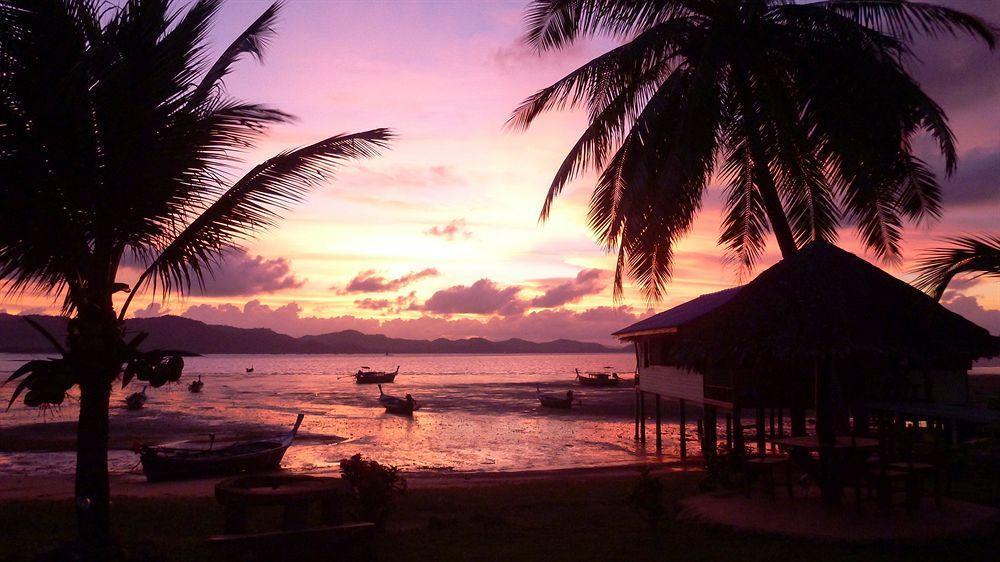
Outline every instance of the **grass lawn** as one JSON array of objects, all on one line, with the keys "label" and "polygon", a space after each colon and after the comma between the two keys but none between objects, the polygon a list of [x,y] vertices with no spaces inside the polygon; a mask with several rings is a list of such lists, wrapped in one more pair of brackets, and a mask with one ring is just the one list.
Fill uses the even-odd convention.
[{"label": "grass lawn", "polygon": [[[774,561],[894,560],[907,561],[983,561],[992,559],[1000,549],[999,537],[907,548],[881,545],[851,547],[797,542],[773,538],[738,535],[668,518],[657,531],[652,531],[629,509],[624,500],[632,483],[631,479],[603,479],[509,483],[469,488],[415,489],[404,497],[377,549],[379,560],[599,560]],[[212,560],[210,553],[201,547],[201,540],[223,528],[221,511],[212,499],[122,499],[114,504],[114,528],[128,550],[144,559],[170,561]],[[45,548],[73,538],[74,527],[70,502],[13,502],[0,505],[0,560],[28,560]],[[669,502],[696,492],[700,473],[677,473],[664,476]],[[321,560],[336,559],[323,552]]]}]

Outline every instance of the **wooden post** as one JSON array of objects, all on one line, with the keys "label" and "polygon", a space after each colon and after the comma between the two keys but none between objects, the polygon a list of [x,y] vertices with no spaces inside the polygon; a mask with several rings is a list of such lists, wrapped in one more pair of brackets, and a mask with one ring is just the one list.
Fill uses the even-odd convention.
[{"label": "wooden post", "polygon": [[680,445],[680,455],[682,463],[686,461],[686,401],[682,398],[679,402],[679,417],[680,435],[679,439]]},{"label": "wooden post", "polygon": [[656,395],[655,407],[656,421],[656,448],[657,454],[662,454],[661,415],[661,397],[658,392]]},{"label": "wooden post", "polygon": [[640,394],[638,390],[635,393],[635,403],[634,408],[635,412],[634,429],[634,440],[639,442],[640,436]]},{"label": "wooden post", "polygon": [[790,408],[790,426],[791,434],[794,438],[806,435],[806,421],[805,409],[799,402]]},{"label": "wooden post", "polygon": [[733,420],[733,443],[732,450],[739,456],[743,455],[745,448],[742,421],[742,415],[741,408],[734,405],[732,414]]},{"label": "wooden post", "polygon": [[756,434],[757,450],[758,456],[762,457],[765,456],[766,451],[765,449],[766,445],[765,432],[765,415],[764,408],[759,405],[756,409]]},{"label": "wooden post", "polygon": [[773,439],[775,436],[775,410],[773,407],[769,409],[769,438]]},{"label": "wooden post", "polygon": [[703,455],[706,459],[715,454],[717,445],[717,414],[715,406],[705,405],[704,410],[703,435],[702,446]]},{"label": "wooden post", "polygon": [[784,411],[783,407],[778,407],[778,437],[783,439],[784,435]]},{"label": "wooden post", "polygon": [[645,392],[640,390],[639,394],[640,396],[640,443],[645,446],[646,438],[646,434],[645,423],[646,419],[645,410]]},{"label": "wooden post", "polygon": [[733,447],[733,423],[732,412],[725,414],[726,422],[726,443],[727,449],[731,451]]}]

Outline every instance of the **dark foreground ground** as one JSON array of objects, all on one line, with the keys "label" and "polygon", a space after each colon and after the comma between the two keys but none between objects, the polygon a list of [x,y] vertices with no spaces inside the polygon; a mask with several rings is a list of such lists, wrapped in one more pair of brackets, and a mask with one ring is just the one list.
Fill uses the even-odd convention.
[{"label": "dark foreground ground", "polygon": [[[883,560],[916,561],[992,561],[1000,550],[1000,534],[954,542],[906,547],[892,544],[846,546],[733,534],[669,517],[653,531],[627,506],[625,499],[635,478],[630,473],[602,477],[571,475],[558,479],[498,481],[487,485],[414,488],[403,499],[385,535],[379,539],[376,548],[378,560],[596,560],[770,561],[797,562]],[[123,545],[138,559],[170,561],[214,560],[201,544],[204,538],[222,529],[222,513],[211,497],[179,498],[120,498],[114,504],[114,527]],[[35,500],[0,503],[0,561],[29,560],[42,550],[72,538],[74,527],[70,502]],[[702,472],[669,472],[662,475],[669,504],[697,491]],[[976,489],[959,490],[958,495],[977,495]],[[330,553],[323,553],[318,560],[336,560]]]}]

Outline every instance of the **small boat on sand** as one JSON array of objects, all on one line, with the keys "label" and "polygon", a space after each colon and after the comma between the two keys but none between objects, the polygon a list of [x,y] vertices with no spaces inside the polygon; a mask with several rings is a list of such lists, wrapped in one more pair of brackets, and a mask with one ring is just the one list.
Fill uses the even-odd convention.
[{"label": "small boat on sand", "polygon": [[408,416],[412,416],[414,411],[419,409],[420,407],[409,393],[403,399],[390,395],[384,393],[381,384],[379,384],[379,401],[385,408],[386,413]]},{"label": "small boat on sand", "polygon": [[188,391],[192,393],[200,393],[204,387],[204,383],[201,379],[201,375],[199,375],[197,380],[191,382],[188,386]]},{"label": "small boat on sand", "polygon": [[576,377],[580,384],[586,386],[603,387],[618,386],[622,381],[617,372],[609,371],[594,371],[582,372],[576,368]]},{"label": "small boat on sand", "polygon": [[148,400],[146,393],[146,386],[143,386],[142,390],[129,395],[124,399],[127,410],[140,410]]},{"label": "small boat on sand", "polygon": [[542,393],[539,388],[536,387],[537,397],[542,407],[566,409],[570,409],[572,406],[574,395],[573,390],[568,390],[565,394],[557,393]]},{"label": "small boat on sand", "polygon": [[287,449],[292,443],[305,414],[298,414],[296,421],[290,433],[283,437],[267,440],[238,442],[219,448],[214,448],[214,435],[210,435],[211,441],[207,449],[164,445],[157,446],[143,445],[138,448],[143,471],[149,481],[163,481],[268,471],[277,469]]},{"label": "small boat on sand", "polygon": [[383,371],[372,371],[368,366],[362,366],[354,375],[356,384],[379,384],[392,383],[397,375],[399,370],[399,365],[393,372]]}]

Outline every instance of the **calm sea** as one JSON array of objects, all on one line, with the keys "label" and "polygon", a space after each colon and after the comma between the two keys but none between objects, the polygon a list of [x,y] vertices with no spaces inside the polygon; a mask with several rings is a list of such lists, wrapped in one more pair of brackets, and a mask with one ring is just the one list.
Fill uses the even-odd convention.
[{"label": "calm sea", "polygon": [[[607,367],[630,372],[635,368],[633,354],[501,355],[406,355],[384,356],[334,355],[217,355],[187,359],[182,384],[148,390],[149,401],[144,409],[134,413],[123,409],[120,389],[112,399],[112,427],[148,427],[170,436],[170,440],[197,438],[209,432],[226,435],[227,429],[253,424],[285,431],[298,411],[306,414],[299,439],[285,457],[285,468],[318,471],[333,469],[341,458],[358,453],[411,470],[462,471],[496,471],[609,465],[642,461],[647,455],[634,443],[632,422],[634,394],[630,387],[602,389],[583,388],[574,383],[574,369],[599,370]],[[384,387],[394,395],[412,394],[422,407],[411,419],[389,415],[377,404],[377,386],[355,384],[348,376],[364,364],[378,370],[401,368],[395,383]],[[72,452],[5,452],[0,442],[0,472],[72,471]],[[44,414],[19,404],[0,416],[0,436],[18,431],[18,425],[74,421],[78,412],[72,399],[59,410]],[[544,391],[575,390],[581,402],[569,411],[541,409],[536,398],[536,386]],[[123,473],[133,469],[137,458],[125,449],[111,452],[112,470]],[[9,372],[29,357],[0,353],[0,374]],[[676,454],[676,426],[666,426],[665,459]],[[185,384],[200,375],[206,384],[202,394],[190,394]],[[0,399],[6,400],[12,387],[0,388]],[[134,382],[126,392],[140,389]]]}]

